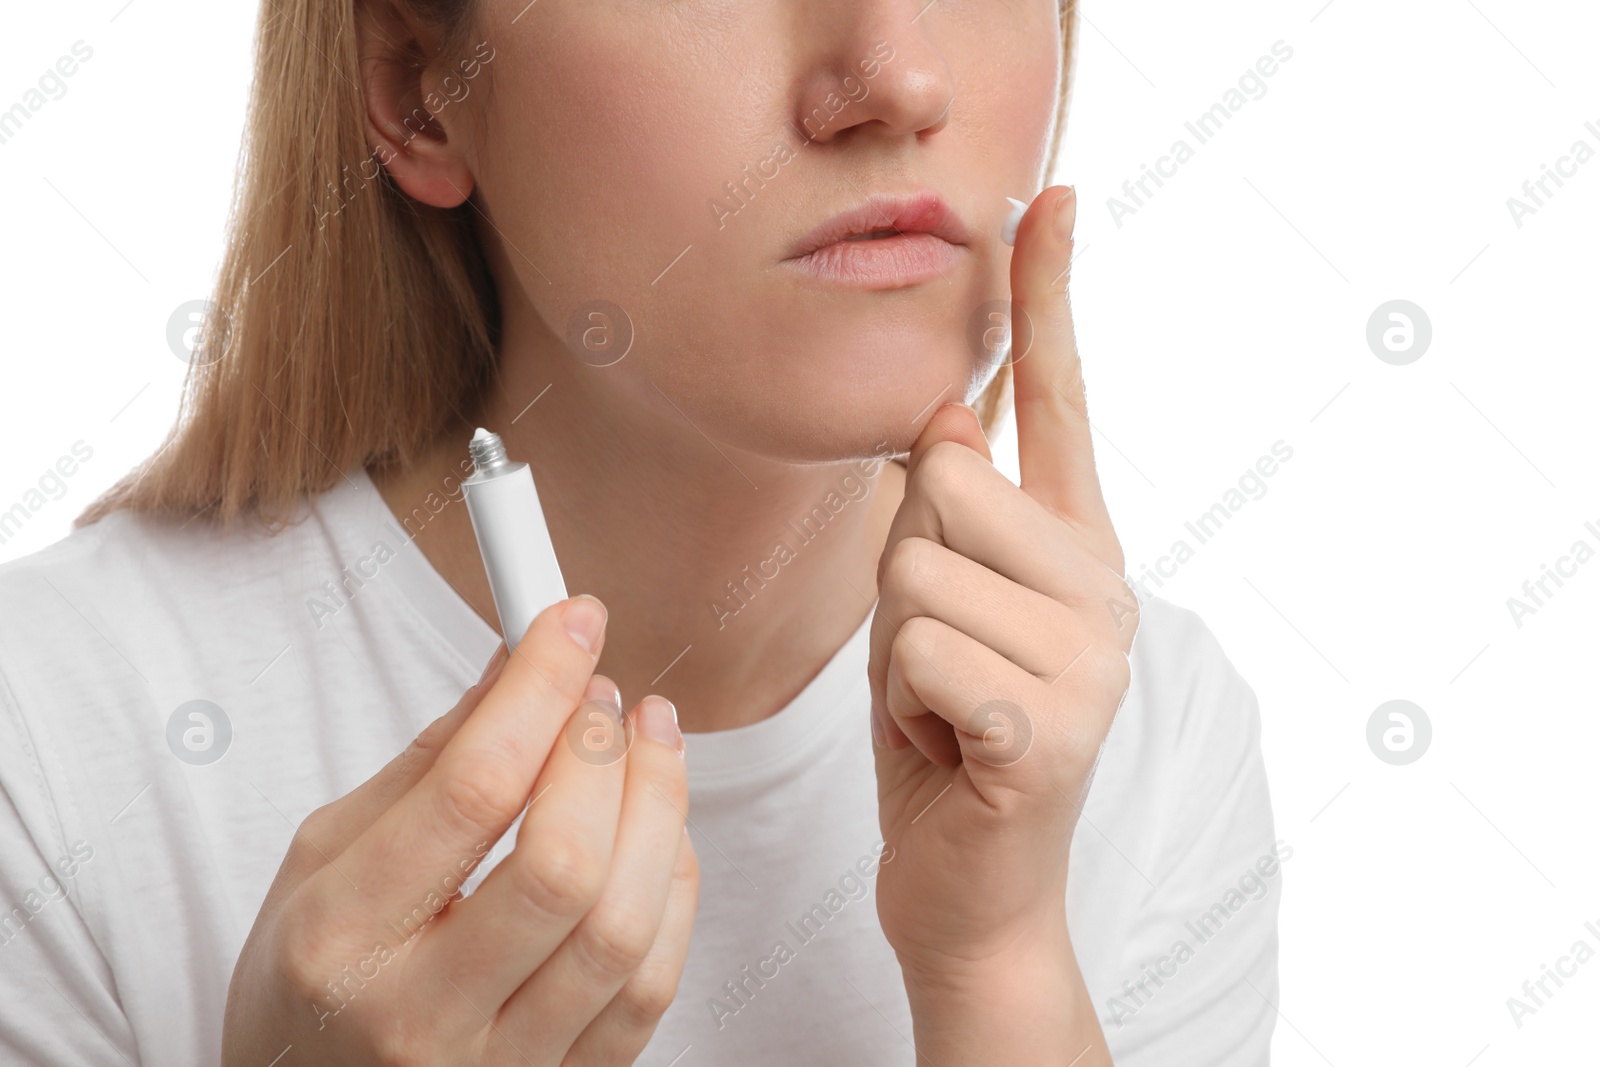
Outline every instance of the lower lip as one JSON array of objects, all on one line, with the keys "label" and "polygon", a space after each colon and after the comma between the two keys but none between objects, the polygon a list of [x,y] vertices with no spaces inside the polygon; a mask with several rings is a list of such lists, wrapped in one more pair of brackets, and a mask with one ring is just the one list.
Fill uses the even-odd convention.
[{"label": "lower lip", "polygon": [[956,264],[961,248],[929,233],[918,232],[877,239],[836,242],[808,254],[783,261],[786,266],[823,281],[867,289],[894,289],[919,285],[946,275]]}]

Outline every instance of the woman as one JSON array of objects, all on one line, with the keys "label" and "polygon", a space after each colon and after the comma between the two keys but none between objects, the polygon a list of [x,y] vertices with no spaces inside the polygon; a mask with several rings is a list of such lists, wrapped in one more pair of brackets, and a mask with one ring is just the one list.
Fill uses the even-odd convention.
[{"label": "woman", "polygon": [[[1066,291],[1077,200],[1062,186],[1038,194],[1006,248],[1006,198],[1037,190],[1059,140],[1073,22],[1054,0],[638,3],[631,0],[270,0],[261,13],[255,93],[233,232],[179,424],[165,447],[91,508],[68,540],[4,569],[0,842],[7,903],[0,1037],[9,1062],[269,1064],[1264,1063],[1274,1015],[1277,863],[1253,697],[1197,617],[1159,600],[1136,601],[1098,485]],[[489,427],[534,468],[567,589],[507,657],[458,486],[473,426]],[[1023,484],[997,473],[986,447],[1012,383]],[[462,883],[525,809],[513,846],[467,894]],[[997,367],[993,329],[1018,321],[1009,367]]]}]

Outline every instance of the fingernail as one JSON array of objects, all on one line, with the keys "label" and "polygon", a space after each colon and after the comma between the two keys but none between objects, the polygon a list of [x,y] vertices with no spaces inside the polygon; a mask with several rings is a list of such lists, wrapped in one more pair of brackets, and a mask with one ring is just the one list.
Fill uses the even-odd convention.
[{"label": "fingernail", "polygon": [[645,735],[673,749],[682,755],[684,750],[675,707],[672,702],[658,695],[651,695],[642,700],[639,711],[639,727]]},{"label": "fingernail", "polygon": [[1029,204],[1007,196],[1011,209],[1002,228],[1002,241],[1009,246],[1014,246],[1021,220]]},{"label": "fingernail", "polygon": [[1076,210],[1076,202],[1075,187],[1068,186],[1066,194],[1058,200],[1054,216],[1054,230],[1059,243],[1066,244],[1072,241],[1075,226]]},{"label": "fingernail", "polygon": [[[627,718],[622,711],[622,694],[614,682],[602,675],[594,675],[584,687],[584,698],[578,705],[579,709],[590,709],[589,713],[578,718],[587,723],[595,723],[590,716],[597,710],[616,724],[616,736],[626,744],[627,730]],[[613,751],[612,738],[607,736],[605,748],[609,752]]]},{"label": "fingernail", "polygon": [[483,670],[476,684],[480,687],[497,674],[499,670],[509,658],[508,649],[504,642],[501,642]]},{"label": "fingernail", "polygon": [[601,675],[595,675],[590,678],[583,695],[582,703],[599,703],[605,705],[609,713],[620,722],[622,717],[620,691],[615,682]]},{"label": "fingernail", "polygon": [[884,728],[877,710],[873,707],[868,710],[871,724],[871,734],[874,747],[885,747],[887,743]]},{"label": "fingernail", "polygon": [[599,600],[586,593],[573,598],[564,616],[564,623],[568,634],[582,647],[592,655],[598,646],[607,618],[606,610]]}]

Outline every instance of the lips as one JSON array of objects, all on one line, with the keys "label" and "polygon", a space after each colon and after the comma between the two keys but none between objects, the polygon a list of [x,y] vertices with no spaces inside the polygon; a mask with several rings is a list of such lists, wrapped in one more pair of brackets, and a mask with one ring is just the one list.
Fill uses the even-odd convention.
[{"label": "lips", "polygon": [[934,192],[923,192],[905,196],[881,194],[868,196],[865,201],[830,218],[797,242],[787,258],[796,259],[845,240],[885,239],[898,235],[927,234],[953,245],[965,245],[968,239],[968,234],[958,215]]},{"label": "lips", "polygon": [[797,242],[783,264],[819,281],[869,289],[904,288],[949,275],[967,244],[968,232],[957,214],[935,192],[921,192],[902,196],[876,194],[827,220]]}]

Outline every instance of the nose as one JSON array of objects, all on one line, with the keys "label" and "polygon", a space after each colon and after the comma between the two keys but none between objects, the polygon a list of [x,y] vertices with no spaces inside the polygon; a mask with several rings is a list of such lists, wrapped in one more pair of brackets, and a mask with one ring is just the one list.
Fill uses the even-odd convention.
[{"label": "nose", "polygon": [[928,135],[945,126],[955,95],[954,75],[945,57],[925,31],[921,15],[931,0],[815,0],[792,4],[794,38],[799,45],[802,72],[794,119],[796,131],[813,143],[828,143],[875,134],[887,136]]}]

